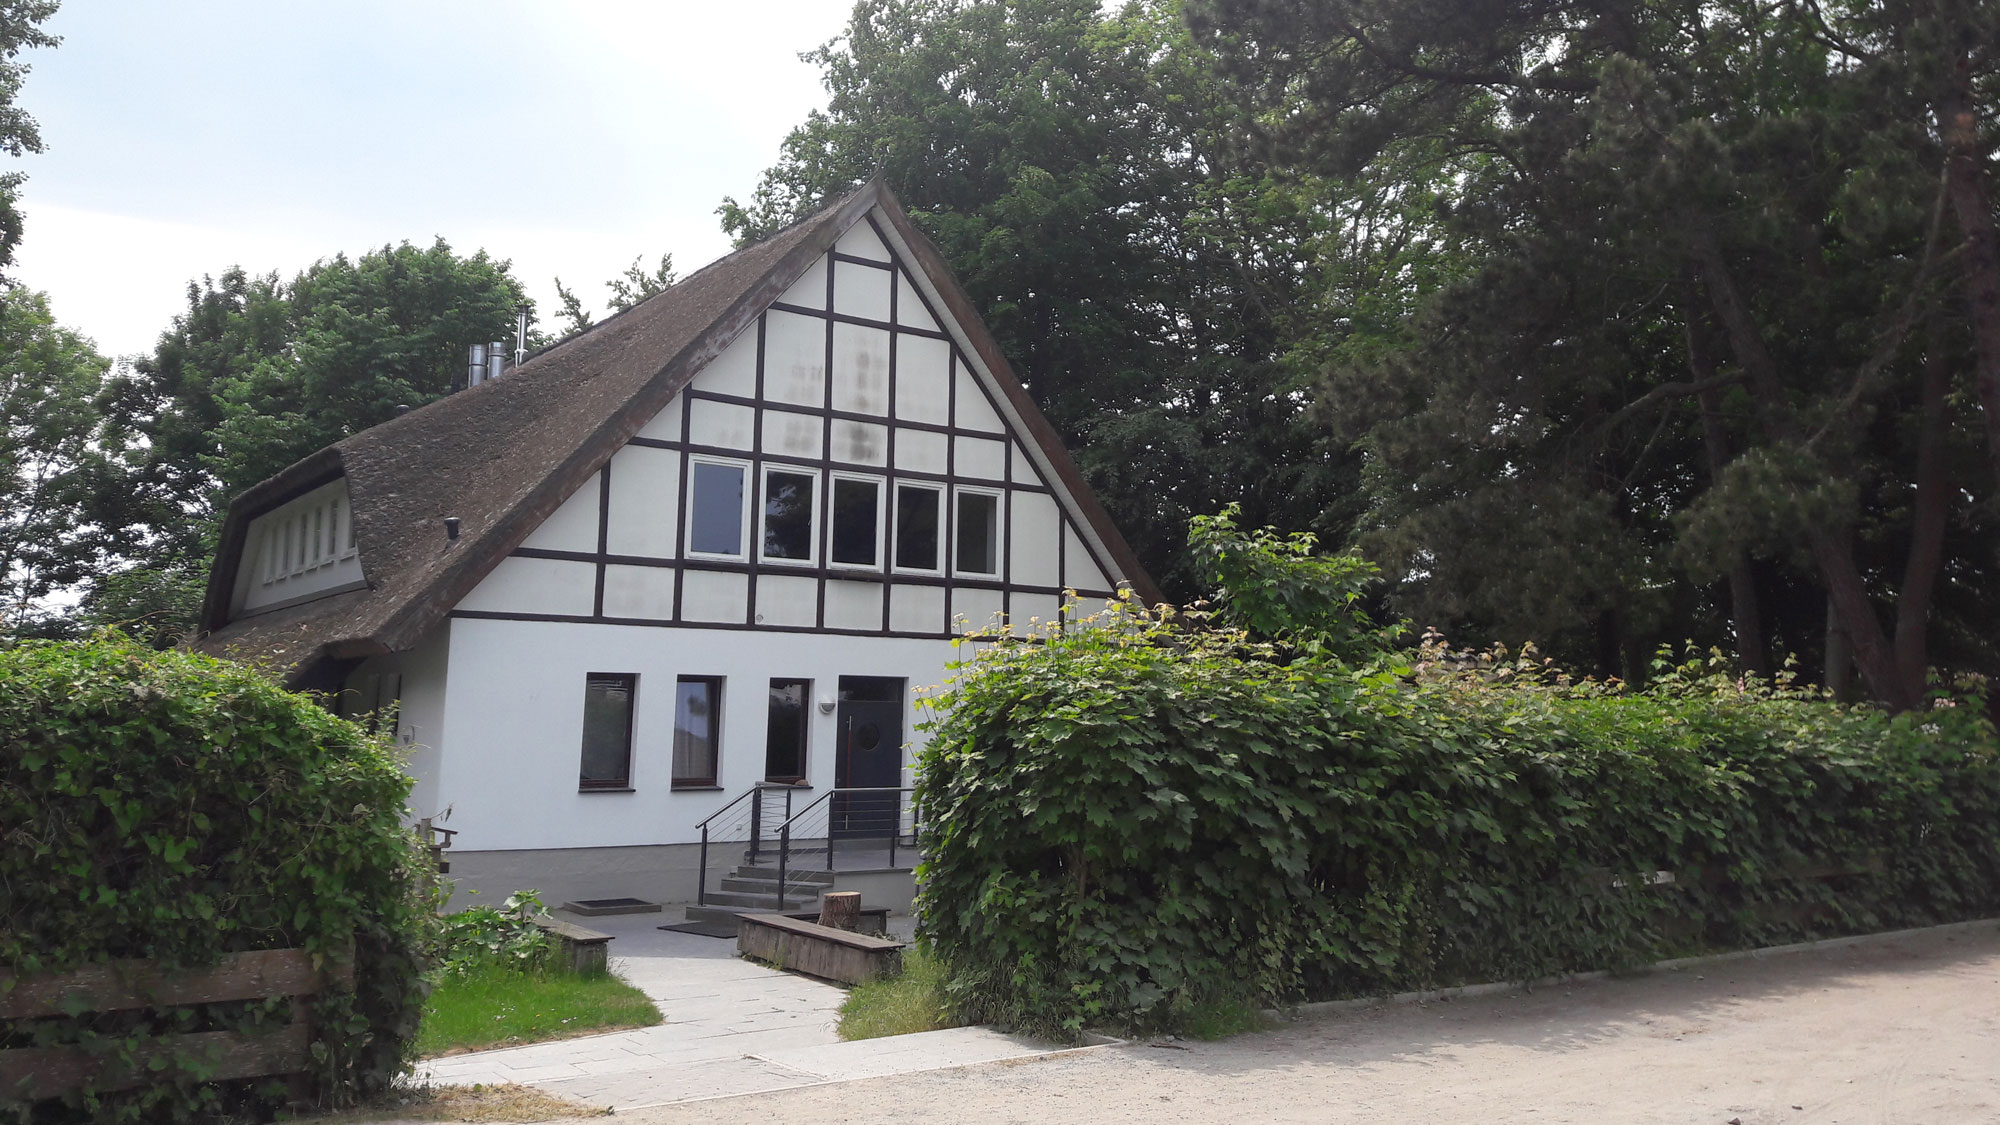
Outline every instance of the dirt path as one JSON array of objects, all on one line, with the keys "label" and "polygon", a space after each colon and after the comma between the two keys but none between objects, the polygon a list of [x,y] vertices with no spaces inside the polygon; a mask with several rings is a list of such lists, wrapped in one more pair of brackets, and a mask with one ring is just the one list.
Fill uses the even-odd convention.
[{"label": "dirt path", "polygon": [[1944,1125],[2000,1122],[2000,925],[1950,932],[1511,995],[1329,1015],[1214,1044],[1140,1045],[671,1106],[618,1115],[650,1124],[757,1120],[832,1122],[1272,1122],[1599,1123],[1863,1123]]}]

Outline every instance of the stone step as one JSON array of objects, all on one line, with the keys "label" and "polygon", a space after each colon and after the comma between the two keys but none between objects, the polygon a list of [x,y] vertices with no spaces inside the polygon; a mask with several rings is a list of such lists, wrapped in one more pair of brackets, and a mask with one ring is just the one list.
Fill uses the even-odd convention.
[{"label": "stone step", "polygon": [[[775,893],[753,893],[717,890],[706,893],[707,905],[731,907],[738,910],[776,910],[780,907]],[[790,908],[798,908],[803,904],[815,904],[819,898],[817,892],[805,893],[794,891],[786,896],[786,905]]]},{"label": "stone step", "polygon": [[[761,895],[774,900],[777,892],[777,882],[775,878],[747,878],[725,877],[719,881],[719,890],[725,892],[737,892]],[[786,882],[788,897],[793,900],[808,898],[816,901],[819,895],[829,889],[829,884],[788,878]]]},{"label": "stone step", "polygon": [[[787,884],[811,883],[824,886],[833,883],[835,873],[820,869],[808,869],[788,868],[785,876]],[[731,877],[749,880],[757,880],[775,884],[778,877],[777,866],[754,865],[746,864],[736,868]]]}]

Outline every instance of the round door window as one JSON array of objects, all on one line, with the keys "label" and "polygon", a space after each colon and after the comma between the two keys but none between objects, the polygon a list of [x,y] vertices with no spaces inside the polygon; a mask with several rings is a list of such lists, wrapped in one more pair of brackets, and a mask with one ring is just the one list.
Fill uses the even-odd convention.
[{"label": "round door window", "polygon": [[880,731],[878,725],[873,722],[866,722],[855,728],[853,736],[853,748],[863,751],[873,750],[878,746],[880,739]]}]

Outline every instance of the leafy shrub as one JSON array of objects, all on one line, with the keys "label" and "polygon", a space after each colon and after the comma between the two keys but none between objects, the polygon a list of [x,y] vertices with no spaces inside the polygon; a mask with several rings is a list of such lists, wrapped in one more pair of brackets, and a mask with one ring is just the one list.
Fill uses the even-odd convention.
[{"label": "leafy shrub", "polygon": [[1646,693],[1566,680],[1531,655],[1452,653],[1434,636],[1414,651],[1347,663],[1121,601],[1086,628],[1021,640],[998,636],[966,663],[931,717],[917,782],[925,832],[919,911],[958,1017],[1069,1037],[1092,1025],[1171,1029],[1246,1000],[1264,1004],[1631,965],[1676,952],[1964,918],[2000,908],[2000,750],[1982,708],[1941,696],[1932,711],[1892,716],[1718,673],[1705,659],[1663,664]]},{"label": "leafy shrub", "polygon": [[[312,1012],[314,1080],[321,1098],[334,1102],[383,1090],[402,1069],[420,1012],[422,911],[415,884],[422,855],[400,821],[409,783],[391,747],[244,666],[184,652],[155,653],[113,632],[83,643],[26,643],[0,656],[0,977],[58,973],[103,960],[145,957],[168,969],[213,967],[226,952],[301,947],[326,967],[352,963],[353,991],[332,989],[317,998]],[[22,1120],[209,1120],[268,1111],[285,1092],[282,1081],[201,1084],[204,1063],[177,1059],[149,1088],[15,1108]],[[197,1006],[152,1013],[112,1013],[0,1024],[0,1047],[70,1044],[111,1052],[137,1047],[159,1033],[264,1028],[289,1020],[286,1000]]]},{"label": "leafy shrub", "polygon": [[497,907],[481,904],[440,917],[437,927],[432,959],[441,978],[461,977],[479,970],[500,969],[531,974],[545,968],[554,943],[547,932],[534,923],[545,911],[536,890],[523,890],[510,895]]}]

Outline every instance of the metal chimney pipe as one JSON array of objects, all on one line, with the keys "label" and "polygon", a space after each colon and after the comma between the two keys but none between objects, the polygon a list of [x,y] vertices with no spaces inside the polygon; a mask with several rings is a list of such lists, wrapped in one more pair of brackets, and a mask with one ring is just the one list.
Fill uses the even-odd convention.
[{"label": "metal chimney pipe", "polygon": [[494,341],[488,345],[487,362],[487,379],[499,379],[506,369],[507,356],[504,341]]},{"label": "metal chimney pipe", "polygon": [[526,342],[526,337],[528,326],[529,308],[525,303],[517,307],[517,326],[516,347],[514,355],[514,366],[518,367],[525,362]]},{"label": "metal chimney pipe", "polygon": [[466,387],[475,386],[484,380],[487,362],[487,348],[485,344],[475,343],[469,346]]}]

